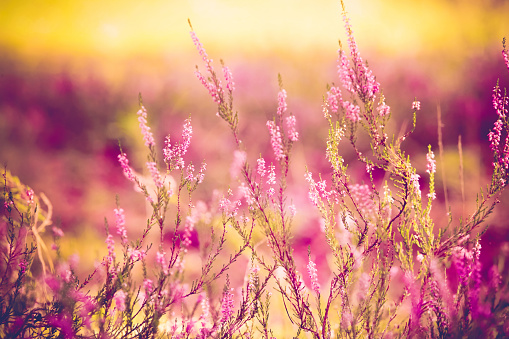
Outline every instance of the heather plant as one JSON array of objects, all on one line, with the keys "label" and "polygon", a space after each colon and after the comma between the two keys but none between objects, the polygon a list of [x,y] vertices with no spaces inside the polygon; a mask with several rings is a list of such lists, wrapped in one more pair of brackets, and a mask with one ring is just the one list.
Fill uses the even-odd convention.
[{"label": "heather plant", "polygon": [[[509,336],[507,278],[496,264],[489,269],[489,282],[481,279],[480,242],[484,222],[496,206],[509,178],[509,123],[507,119],[508,96],[496,82],[492,102],[498,118],[488,136],[493,157],[492,181],[478,194],[476,208],[467,219],[458,219],[449,211],[446,225],[435,224],[437,197],[435,178],[437,164],[432,147],[428,146],[425,171],[415,166],[402,146],[416,126],[420,103],[416,98],[408,105],[413,117],[412,129],[395,136],[388,130],[392,111],[371,69],[361,57],[345,7],[341,1],[348,51],[340,44],[337,71],[340,83],[326,86],[321,112],[329,128],[324,154],[329,166],[327,173],[317,174],[306,168],[308,199],[321,219],[323,243],[329,248],[328,273],[319,269],[313,252],[309,249],[307,265],[301,268],[294,257],[294,226],[299,216],[289,189],[293,145],[299,141],[297,117],[290,113],[281,75],[274,117],[266,123],[272,154],[252,155],[239,130],[239,115],[233,105],[235,86],[233,72],[222,62],[218,73],[191,25],[191,37],[206,70],[197,67],[195,74],[217,105],[217,116],[225,121],[235,143],[230,185],[204,202],[194,198],[206,175],[205,161],[197,169],[188,156],[193,134],[190,116],[184,123],[180,138],[168,135],[159,149],[149,126],[149,114],[139,96],[138,122],[147,152],[146,177],[134,171],[121,145],[118,160],[126,179],[143,195],[150,209],[145,222],[136,234],[125,226],[130,222],[118,196],[114,222],[105,220],[105,255],[85,279],[76,275],[77,257],[63,258],[59,246],[66,236],[54,225],[51,251],[42,236],[52,223],[52,206],[43,194],[37,194],[5,170],[3,176],[0,281],[0,333],[1,337],[92,338],[239,338],[308,337],[312,338],[475,337],[484,334],[494,338]],[[275,298],[282,301],[289,325],[283,328],[273,320]],[[365,173],[354,173],[342,154],[350,146]],[[245,260],[242,284],[235,283],[241,257]],[[509,72],[508,54],[504,39],[502,55]]]},{"label": "heather plant", "polygon": [[[322,177],[316,182],[311,172],[306,173],[310,200],[317,208],[324,221],[324,238],[334,258],[331,277],[323,300],[315,263],[310,259],[307,267],[311,286],[306,288],[292,256],[290,229],[294,208],[287,203],[286,187],[292,143],[298,140],[294,116],[286,117],[287,125],[283,124],[286,108],[286,93],[280,82],[277,115],[267,122],[276,163],[270,166],[272,172],[277,165],[279,179],[275,173],[264,184],[265,158],[258,158],[256,174],[245,161],[242,167],[244,183],[239,187],[244,194],[250,214],[264,230],[273,257],[268,259],[253,253],[262,267],[271,272],[277,266],[284,273],[274,277],[290,320],[297,328],[296,336],[305,331],[317,338],[341,337],[416,336],[446,337],[480,331],[480,317],[490,318],[492,311],[485,305],[480,308],[480,250],[478,228],[492,211],[507,182],[506,148],[499,145],[502,128],[507,133],[507,98],[496,85],[492,101],[499,117],[489,136],[495,159],[491,185],[479,194],[476,209],[469,219],[454,223],[450,214],[448,227],[435,228],[430,211],[436,198],[435,185],[436,160],[430,145],[427,154],[428,194],[423,197],[420,185],[420,175],[400,146],[414,130],[420,101],[412,101],[413,128],[399,137],[389,137],[386,128],[391,112],[378,82],[360,55],[346,11],[342,4],[349,54],[339,44],[338,73],[342,86],[329,86],[323,105],[323,114],[329,125],[326,153],[330,166],[330,185]],[[237,113],[233,111],[231,73],[222,65],[226,83],[226,92],[203,47],[192,32],[194,42],[206,66],[208,78],[197,71],[197,75],[218,106],[218,116],[228,123],[241,153],[245,152],[239,139]],[[355,182],[340,152],[345,142],[349,142],[366,171],[368,184]],[[388,302],[388,293],[392,277],[400,270],[404,278],[405,290],[392,304]],[[460,277],[457,293],[452,297],[445,276],[445,267],[453,261]],[[488,327],[499,336],[505,332],[500,323],[494,320]],[[401,317],[405,299],[409,299],[409,317]],[[369,148],[359,142],[359,135],[364,133],[370,141]],[[498,291],[499,272],[493,267],[494,285]],[[497,304],[492,303],[491,308],[508,308],[505,300]],[[385,179],[375,181],[374,171]],[[507,52],[504,44],[503,55],[507,65]],[[276,177],[279,182],[275,189],[265,184],[274,185]]]}]

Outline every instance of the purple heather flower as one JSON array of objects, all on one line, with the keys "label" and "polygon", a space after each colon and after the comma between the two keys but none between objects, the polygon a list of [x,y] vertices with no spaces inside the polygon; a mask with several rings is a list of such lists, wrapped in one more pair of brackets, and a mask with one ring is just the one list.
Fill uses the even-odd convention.
[{"label": "purple heather flower", "polygon": [[221,310],[222,314],[221,323],[225,323],[229,321],[234,311],[234,305],[233,296],[234,298],[233,292],[233,288],[230,289],[232,290],[224,292],[223,298],[221,304]]},{"label": "purple heather flower", "polygon": [[291,115],[287,117],[286,118],[286,124],[287,126],[289,139],[294,142],[298,141],[299,134],[296,131],[295,127],[296,123],[296,119],[295,116]]},{"label": "purple heather flower", "polygon": [[129,165],[129,162],[125,153],[123,153],[118,155],[118,159],[120,163],[123,170],[124,175],[131,181],[134,182],[136,181],[136,177],[133,170],[132,169]]},{"label": "purple heather flower", "polygon": [[286,102],[287,94],[285,89],[282,89],[278,94],[278,104],[277,113],[280,117],[287,109],[287,104]]},{"label": "purple heather flower", "polygon": [[350,120],[354,122],[356,122],[360,120],[360,107],[351,103],[347,101],[346,100],[343,104],[343,105],[346,110],[346,117]]},{"label": "purple heather flower", "polygon": [[120,312],[124,312],[126,308],[126,293],[122,290],[120,290],[116,292],[113,298],[114,298],[115,304],[115,309],[119,311]]},{"label": "purple heather flower", "polygon": [[420,109],[420,101],[416,101],[418,100],[414,101],[413,101],[412,105],[412,109],[416,110],[417,111],[421,110]]},{"label": "purple heather flower", "polygon": [[432,174],[436,172],[436,162],[434,154],[430,149],[427,155],[426,154],[427,162],[427,168],[426,172],[430,174]]},{"label": "purple heather flower", "polygon": [[157,164],[154,162],[147,162],[146,165],[151,175],[153,181],[156,186],[157,187],[162,188],[163,186],[163,180],[157,168]]},{"label": "purple heather flower", "polygon": [[331,87],[329,91],[327,93],[327,103],[330,109],[334,113],[338,111],[339,106],[340,102],[342,105],[342,98],[340,89],[337,87]]},{"label": "purple heather flower", "polygon": [[114,245],[115,243],[112,235],[110,234],[109,233],[106,239],[106,242],[108,250],[108,255],[106,258],[107,263],[111,266],[114,262],[116,256],[114,250]]},{"label": "purple heather flower", "polygon": [[279,126],[276,126],[275,122],[271,120],[269,120],[266,124],[269,130],[271,137],[271,143],[274,153],[276,160],[280,160],[284,157],[283,144],[280,130]]},{"label": "purple heather flower", "polygon": [[224,66],[223,68],[223,72],[226,82],[226,89],[231,92],[233,92],[235,88],[235,83],[234,83],[232,74],[230,70],[227,66]]},{"label": "purple heather flower", "polygon": [[267,181],[267,184],[271,185],[275,185],[276,184],[276,180],[275,167],[272,163],[269,167],[269,173]]},{"label": "purple heather flower", "polygon": [[317,272],[316,265],[310,258],[308,263],[307,268],[309,276],[311,283],[311,289],[317,293],[321,292],[320,291],[320,286],[318,282]]},{"label": "purple heather flower", "polygon": [[156,144],[155,143],[152,132],[150,131],[150,127],[148,127],[147,122],[147,112],[144,106],[141,106],[140,110],[137,112],[138,116],[139,126],[142,132],[142,133],[145,143],[146,146],[153,146]]},{"label": "purple heather flower", "polygon": [[120,236],[123,244],[127,243],[127,234],[125,226],[126,221],[125,220],[124,210],[121,208],[117,209],[113,209],[116,217],[116,224],[117,232]]},{"label": "purple heather flower", "polygon": [[260,157],[261,158],[257,159],[257,172],[260,177],[261,178],[263,178],[265,176],[266,172],[265,165],[265,161],[264,159]]}]

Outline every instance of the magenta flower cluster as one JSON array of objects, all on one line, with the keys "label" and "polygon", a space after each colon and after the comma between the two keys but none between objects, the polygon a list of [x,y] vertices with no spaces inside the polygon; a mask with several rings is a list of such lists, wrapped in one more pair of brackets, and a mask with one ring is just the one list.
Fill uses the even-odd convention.
[{"label": "magenta flower cluster", "polygon": [[184,156],[187,152],[190,144],[192,135],[192,131],[191,120],[187,119],[184,124],[182,134],[182,143],[176,143],[172,145],[170,139],[170,134],[165,139],[165,146],[163,149],[164,161],[168,166],[170,171],[174,169],[181,169],[185,167]]}]

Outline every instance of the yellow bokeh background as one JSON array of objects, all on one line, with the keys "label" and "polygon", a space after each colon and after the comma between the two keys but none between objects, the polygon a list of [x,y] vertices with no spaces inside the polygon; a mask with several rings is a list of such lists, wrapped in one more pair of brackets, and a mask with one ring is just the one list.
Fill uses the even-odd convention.
[{"label": "yellow bokeh background", "polygon": [[[108,60],[113,59],[120,60],[136,56],[162,56],[189,52],[192,48],[188,34],[189,29],[187,19],[191,19],[202,40],[207,41],[208,46],[225,54],[236,53],[297,53],[302,56],[337,47],[333,44],[343,35],[339,1],[332,0],[308,1],[261,0],[257,1],[240,0],[148,1],[79,1],[51,0],[18,1],[4,0],[0,12],[1,31],[0,44],[8,50],[19,55],[28,62],[43,58],[63,57],[93,57]],[[355,0],[345,2],[351,17],[357,39],[361,46],[375,50],[383,56],[427,54],[436,50],[444,53],[444,58],[460,57],[469,51],[497,43],[509,31],[509,4],[504,1],[452,1]]]}]

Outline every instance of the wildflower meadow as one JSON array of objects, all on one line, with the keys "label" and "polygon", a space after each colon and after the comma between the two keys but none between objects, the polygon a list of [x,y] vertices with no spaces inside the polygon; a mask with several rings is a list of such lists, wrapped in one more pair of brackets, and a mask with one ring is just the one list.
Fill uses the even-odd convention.
[{"label": "wildflower meadow", "polygon": [[[3,166],[1,180],[0,338],[479,338],[509,338],[509,276],[507,272],[508,239],[498,239],[496,252],[484,245],[492,223],[500,223],[507,237],[507,220],[493,215],[508,208],[505,189],[509,179],[509,98],[503,85],[509,77],[509,54],[505,38],[500,45],[499,61],[504,70],[489,82],[488,110],[482,114],[490,123],[481,152],[488,161],[477,161],[486,173],[478,181],[466,176],[471,165],[463,146],[470,140],[459,137],[453,152],[458,159],[453,166],[443,143],[452,133],[442,127],[448,111],[424,103],[419,96],[404,98],[405,104],[395,109],[383,83],[378,82],[375,69],[362,57],[363,45],[358,45],[346,3],[341,0],[338,15],[344,26],[346,40],[339,42],[336,65],[316,105],[317,128],[293,109],[299,105],[282,73],[272,75],[278,89],[272,93],[269,108],[253,105],[263,113],[248,116],[237,108],[238,84],[235,69],[218,55],[208,55],[206,41],[199,38],[204,27],[190,17],[188,26],[198,65],[190,74],[208,100],[202,111],[167,119],[158,109],[165,110],[142,92],[129,100],[138,104],[138,111],[128,112],[128,121],[136,120],[136,132],[110,139],[108,151],[117,171],[105,174],[119,194],[97,195],[93,206],[78,206],[98,222],[99,243],[83,236],[71,241],[69,224],[85,217],[77,214],[61,223],[55,215],[59,203],[78,209],[71,191],[54,199],[24,183],[22,176]],[[413,139],[422,118],[431,116],[437,136],[424,146]],[[223,150],[208,159],[207,148]],[[97,160],[92,172],[101,173],[101,163]],[[142,148],[142,157],[134,151]]]}]

